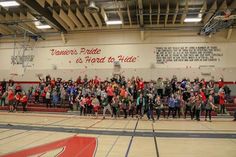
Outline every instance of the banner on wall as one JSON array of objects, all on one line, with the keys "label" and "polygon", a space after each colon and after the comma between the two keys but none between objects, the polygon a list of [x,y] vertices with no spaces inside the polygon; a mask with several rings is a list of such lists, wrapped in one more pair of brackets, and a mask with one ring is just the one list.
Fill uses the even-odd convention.
[{"label": "banner on wall", "polygon": [[[39,47],[34,49],[34,60],[33,58],[34,66],[32,69],[43,69],[47,70],[64,69],[114,69],[114,63],[119,63],[121,68],[141,69],[168,68],[185,68],[187,67],[198,68],[203,65],[213,65],[217,68],[218,67],[236,67],[234,59],[236,55],[233,51],[236,49],[236,45],[232,43],[223,44],[205,43],[190,43],[186,44],[150,44],[116,45],[87,46],[76,46],[54,47]],[[0,63],[1,68],[9,69],[6,62],[10,62],[11,55],[8,53],[1,52],[0,57],[7,59]]]}]

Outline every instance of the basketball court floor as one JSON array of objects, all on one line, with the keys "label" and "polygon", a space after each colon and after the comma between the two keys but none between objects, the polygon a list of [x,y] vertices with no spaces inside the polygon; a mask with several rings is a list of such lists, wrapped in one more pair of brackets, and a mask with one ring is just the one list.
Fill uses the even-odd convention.
[{"label": "basketball court floor", "polygon": [[198,122],[187,119],[162,119],[153,123],[153,122],[146,119],[129,118],[127,119],[120,118],[116,119],[110,118],[102,119],[100,116],[97,120],[93,117],[81,117],[76,114],[63,114],[29,113],[16,113],[0,112],[0,156],[7,156],[11,157],[16,156],[83,156],[110,157],[119,157],[123,156],[136,157],[220,157],[236,157],[236,124],[231,119],[213,118],[213,122],[203,121]]}]

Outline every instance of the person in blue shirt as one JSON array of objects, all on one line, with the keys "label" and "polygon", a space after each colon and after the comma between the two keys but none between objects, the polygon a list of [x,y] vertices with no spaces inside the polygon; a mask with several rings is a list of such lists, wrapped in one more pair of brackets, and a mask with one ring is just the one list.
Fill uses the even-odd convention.
[{"label": "person in blue shirt", "polygon": [[76,90],[74,86],[75,85],[70,85],[67,89],[67,93],[69,97],[69,105],[71,110],[73,110],[73,108],[74,98],[76,94]]},{"label": "person in blue shirt", "polygon": [[181,105],[180,107],[181,103],[181,99],[180,95],[176,95],[175,104],[175,115],[176,117],[178,113],[178,118],[180,118],[180,109]]},{"label": "person in blue shirt", "polygon": [[168,108],[169,106],[168,114],[167,118],[169,118],[170,112],[172,112],[172,116],[174,119],[175,115],[175,106],[176,100],[174,96],[174,94],[172,94],[170,98],[168,100]]},{"label": "person in blue shirt", "polygon": [[57,90],[58,89],[54,88],[52,94],[52,104],[54,108],[55,108],[58,103],[59,99]]}]

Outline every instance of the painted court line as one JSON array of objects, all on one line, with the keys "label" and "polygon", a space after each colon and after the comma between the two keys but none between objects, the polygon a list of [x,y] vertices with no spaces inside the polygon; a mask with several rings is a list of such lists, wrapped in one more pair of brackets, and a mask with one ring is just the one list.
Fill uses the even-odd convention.
[{"label": "painted court line", "polygon": [[[125,157],[129,157],[128,156],[132,142],[133,142],[133,139],[135,135],[133,134],[131,138],[126,152]],[[138,118],[133,132],[134,134],[136,131],[139,120],[139,118]]]},{"label": "painted court line", "polygon": [[159,157],[159,152],[157,144],[157,142],[155,134],[155,130],[152,122],[152,127],[153,135],[155,146],[156,153],[157,157]]},{"label": "painted court line", "polygon": [[[111,147],[107,153],[105,157],[108,157],[110,153],[114,147],[120,137],[120,135],[118,135],[115,141],[112,145]],[[128,125],[130,122],[130,120],[128,121],[127,122],[123,129],[125,129]]]},{"label": "painted court line", "polygon": [[[118,136],[129,136],[134,137],[132,136],[147,137],[153,137],[154,135],[158,137],[173,138],[195,138],[193,137],[200,138],[222,138],[235,139],[236,137],[235,138],[236,133],[232,134],[228,133],[195,133],[187,132],[189,133],[179,132],[158,132],[158,133],[137,131],[135,125],[135,128],[133,132],[128,131],[124,131],[102,130],[98,130],[74,128],[64,128],[40,126],[35,126],[33,127],[29,126],[15,125],[11,126],[3,125],[0,124],[0,129],[9,129],[9,128],[17,130],[32,130],[43,131],[62,132],[72,133],[89,134],[105,135]],[[116,122],[114,121],[115,122],[111,124],[111,126]]]}]

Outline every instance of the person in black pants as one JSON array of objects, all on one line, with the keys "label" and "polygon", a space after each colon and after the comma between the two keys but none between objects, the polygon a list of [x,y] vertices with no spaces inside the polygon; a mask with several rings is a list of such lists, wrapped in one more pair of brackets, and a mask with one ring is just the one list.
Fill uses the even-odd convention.
[{"label": "person in black pants", "polygon": [[175,101],[175,117],[176,117],[178,113],[178,118],[180,118],[180,110],[181,100],[180,95],[177,95]]},{"label": "person in black pants", "polygon": [[210,95],[207,102],[206,106],[205,117],[205,121],[207,121],[207,116],[209,116],[209,120],[211,123],[211,115],[212,109],[217,108],[213,103],[214,102],[214,98]]},{"label": "person in black pants", "polygon": [[200,117],[201,109],[202,100],[199,94],[198,93],[195,97],[196,102],[195,100],[196,112],[196,120],[199,121],[200,121]]},{"label": "person in black pants", "polygon": [[186,103],[185,116],[184,117],[186,120],[187,111],[191,112],[190,113],[191,119],[192,121],[194,116],[193,115],[192,109],[195,104],[194,105],[195,101],[195,97],[193,92],[192,91],[191,96]]},{"label": "person in black pants", "polygon": [[169,118],[170,112],[172,112],[172,116],[174,119],[175,115],[175,99],[174,94],[172,94],[168,101],[168,108],[169,106],[168,114],[167,118]]},{"label": "person in black pants", "polygon": [[157,96],[154,101],[154,108],[156,112],[157,116],[157,120],[159,120],[161,112],[162,110],[164,118],[165,118],[165,112],[163,104],[161,101],[161,97],[159,96]]},{"label": "person in black pants", "polygon": [[147,111],[147,116],[150,121],[151,118],[154,122],[153,109],[154,102],[153,97],[153,95],[154,94],[150,93],[148,95],[146,107]]}]

